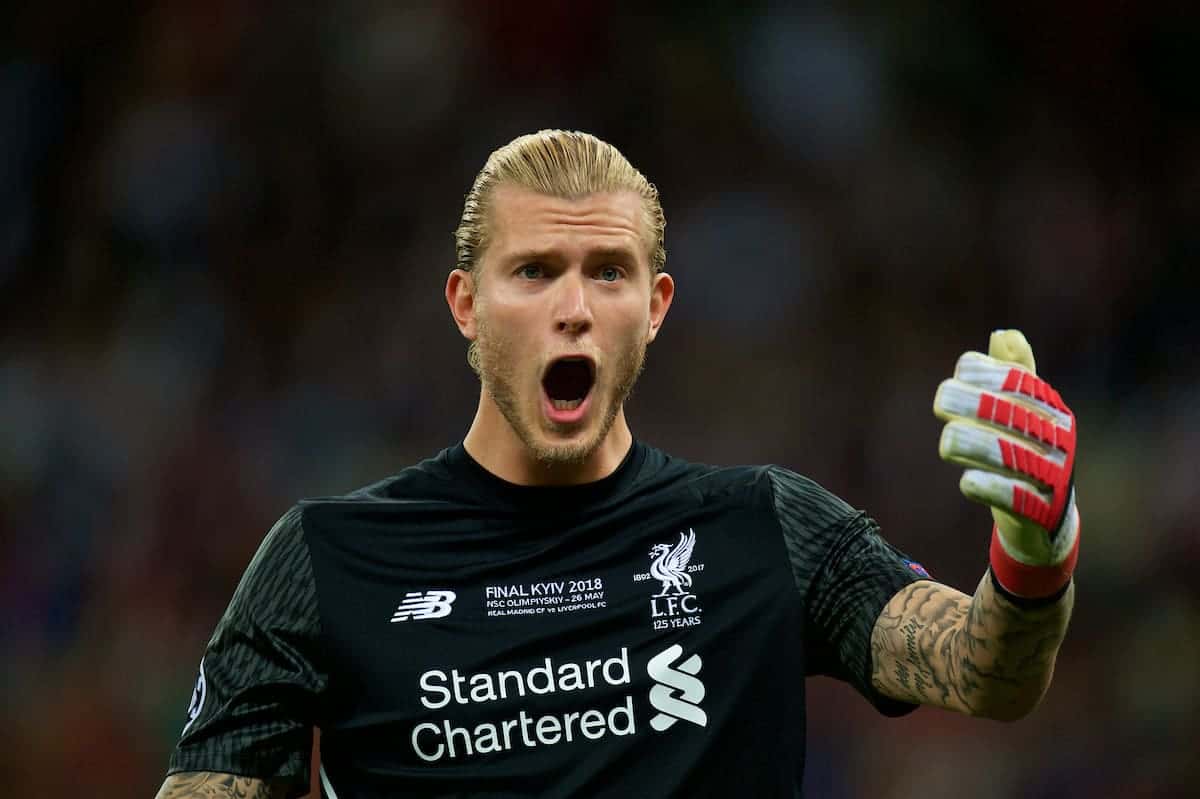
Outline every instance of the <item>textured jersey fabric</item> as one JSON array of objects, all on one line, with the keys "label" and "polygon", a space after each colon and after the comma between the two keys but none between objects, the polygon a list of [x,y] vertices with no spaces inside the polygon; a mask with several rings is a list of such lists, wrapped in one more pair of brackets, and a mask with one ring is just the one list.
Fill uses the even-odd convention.
[{"label": "textured jersey fabric", "polygon": [[263,778],[283,778],[308,784],[312,726],[318,715],[317,705],[329,682],[321,662],[320,621],[309,552],[300,530],[301,508],[293,507],[275,524],[251,561],[205,651],[182,737],[171,759],[169,771],[216,771]]},{"label": "textured jersey fabric", "polygon": [[826,674],[848,682],[883,713],[897,715],[914,708],[879,695],[871,686],[870,632],[881,609],[898,590],[919,578],[870,520],[812,481],[776,466],[718,468],[688,463],[636,441],[619,468],[604,480],[578,487],[534,487],[510,485],[479,467],[460,444],[387,480],[342,497],[306,500],[289,510],[264,540],[210,641],[170,770],[214,771],[293,780],[299,793],[308,782],[311,726],[322,728],[323,791],[332,797],[717,796],[795,797],[804,766],[805,675]]},{"label": "textured jersey fabric", "polygon": [[880,536],[878,526],[865,513],[859,512],[812,481],[787,470],[769,466],[768,473],[774,493],[774,502],[798,590],[804,599],[807,620],[805,646],[808,674],[826,674],[849,683],[881,712],[892,717],[912,711],[916,707],[879,694],[871,684],[872,666],[870,640],[874,624],[884,606],[898,590],[921,577],[908,566],[909,560]]}]

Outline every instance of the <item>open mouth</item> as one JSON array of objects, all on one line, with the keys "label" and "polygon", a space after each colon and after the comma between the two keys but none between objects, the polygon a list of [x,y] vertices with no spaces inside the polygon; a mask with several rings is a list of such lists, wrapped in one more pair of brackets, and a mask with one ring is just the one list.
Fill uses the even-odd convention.
[{"label": "open mouth", "polygon": [[554,361],[545,372],[542,382],[552,418],[562,422],[575,421],[574,416],[581,416],[585,404],[595,380],[595,366],[590,359],[583,357],[566,357]]}]

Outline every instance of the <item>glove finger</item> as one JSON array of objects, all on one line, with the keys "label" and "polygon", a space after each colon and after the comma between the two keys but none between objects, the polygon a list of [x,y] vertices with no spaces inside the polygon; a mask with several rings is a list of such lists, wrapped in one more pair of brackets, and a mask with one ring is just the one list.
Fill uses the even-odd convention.
[{"label": "glove finger", "polygon": [[1003,430],[1040,447],[1067,448],[1072,440],[1071,416],[1052,415],[1045,406],[1029,402],[1022,397],[1008,394],[997,396],[974,385],[955,379],[943,381],[935,394],[934,414],[945,421],[966,420],[996,430]]},{"label": "glove finger", "polygon": [[1060,418],[1051,408],[1028,398],[1023,395],[1000,391],[991,391],[972,383],[955,378],[942,381],[939,385],[934,404],[935,414],[948,420],[952,417],[977,418],[980,399],[986,394],[1018,406],[1048,422],[1055,422]]},{"label": "glove finger", "polygon": [[1061,425],[1069,426],[1071,414],[1058,392],[1031,372],[1019,366],[1003,362],[977,352],[968,352],[959,357],[955,371],[955,379],[1007,400],[1025,403],[1056,420]]},{"label": "glove finger", "polygon": [[970,422],[954,421],[944,426],[939,442],[939,456],[948,462],[969,468],[982,469],[996,473],[1034,482],[1040,487],[1052,490],[1066,462],[1065,453],[1039,445],[1030,441],[1016,438]]},{"label": "glove finger", "polygon": [[1046,530],[1052,529],[1055,520],[1051,518],[1051,502],[1054,495],[1040,490],[1029,481],[978,469],[967,469],[960,480],[960,491],[969,499],[1004,511],[1022,519],[1036,523]]},{"label": "glove finger", "polygon": [[990,334],[988,355],[1003,362],[1015,364],[1023,367],[1032,373],[1036,374],[1036,364],[1031,347],[1022,332],[1016,329],[1003,329],[994,331]]}]

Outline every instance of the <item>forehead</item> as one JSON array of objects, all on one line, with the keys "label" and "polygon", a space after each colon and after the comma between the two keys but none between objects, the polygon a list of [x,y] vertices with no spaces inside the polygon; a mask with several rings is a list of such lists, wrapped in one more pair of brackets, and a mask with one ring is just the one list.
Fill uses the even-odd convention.
[{"label": "forehead", "polygon": [[510,185],[499,185],[494,191],[491,204],[490,234],[490,250],[500,257],[517,250],[585,249],[600,248],[608,249],[627,248],[643,256],[648,253],[644,231],[644,211],[642,198],[633,191],[601,192],[574,199],[565,199]]}]

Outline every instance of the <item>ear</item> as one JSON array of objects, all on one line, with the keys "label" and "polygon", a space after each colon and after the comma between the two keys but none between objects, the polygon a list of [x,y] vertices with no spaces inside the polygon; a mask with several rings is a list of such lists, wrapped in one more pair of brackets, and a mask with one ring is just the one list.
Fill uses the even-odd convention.
[{"label": "ear", "polygon": [[456,268],[449,273],[445,288],[445,297],[452,316],[462,335],[471,342],[476,339],[475,286],[473,276],[464,270]]},{"label": "ear", "polygon": [[673,299],[675,289],[673,278],[667,273],[663,272],[655,275],[653,282],[650,303],[650,313],[648,337],[648,343],[653,342],[659,329],[664,321]]}]

